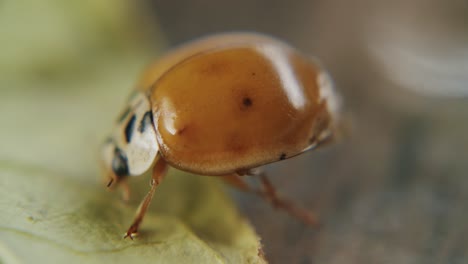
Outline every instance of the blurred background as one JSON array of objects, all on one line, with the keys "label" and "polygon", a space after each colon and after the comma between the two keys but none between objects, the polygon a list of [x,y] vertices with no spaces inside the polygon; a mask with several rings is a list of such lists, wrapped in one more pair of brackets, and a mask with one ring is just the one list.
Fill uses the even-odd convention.
[{"label": "blurred background", "polygon": [[[4,119],[2,138],[21,135],[22,142],[3,140],[0,155],[12,159],[20,158],[40,164],[59,159],[61,154],[82,146],[82,140],[59,145],[54,153],[38,156],[36,152],[45,147],[38,142],[58,140],[46,132],[52,128],[65,138],[70,131],[77,128],[46,120],[40,126],[34,126],[36,136],[31,136],[31,125],[25,122],[33,111],[40,120],[53,111],[46,107],[51,103],[62,110],[57,115],[83,122],[91,117],[102,120],[120,109],[120,103],[102,112],[94,112],[102,104],[122,102],[143,68],[163,50],[203,35],[228,31],[257,31],[279,37],[299,49],[320,59],[330,73],[344,99],[346,116],[353,122],[352,134],[338,144],[266,167],[271,179],[283,194],[317,213],[324,225],[319,229],[308,228],[282,212],[276,212],[267,204],[253,196],[231,191],[241,210],[249,218],[262,240],[267,260],[276,263],[468,263],[468,97],[468,2],[460,0],[373,1],[369,0],[345,1],[282,1],[272,0],[250,1],[187,1],[137,0],[121,4],[120,17],[107,13],[108,5],[90,1],[76,4],[75,17],[61,17],[60,9],[67,4],[57,1],[47,7],[57,9],[49,14],[43,5],[31,1],[26,4],[0,1],[0,15],[2,43],[0,56],[1,86],[0,112],[15,113],[15,119]],[[91,149],[98,141],[94,131],[107,129],[110,123],[98,123],[86,129],[84,138]],[[89,162],[96,158],[91,155],[77,160],[64,159],[58,166],[63,169],[74,167],[83,159]],[[77,85],[81,89],[64,88],[60,80],[83,79]],[[100,86],[110,86],[115,93],[94,91],[98,79]],[[91,93],[73,102],[60,105],[61,99]],[[28,96],[20,100],[13,100],[21,90],[28,90]],[[124,24],[121,20],[122,14],[130,16]],[[90,12],[96,12],[91,19],[86,18]],[[53,29],[61,34],[47,34]]]}]

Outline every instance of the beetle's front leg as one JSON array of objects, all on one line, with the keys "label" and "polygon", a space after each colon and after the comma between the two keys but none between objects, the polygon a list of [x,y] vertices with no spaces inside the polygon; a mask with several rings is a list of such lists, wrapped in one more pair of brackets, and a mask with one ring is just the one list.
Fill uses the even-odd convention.
[{"label": "beetle's front leg", "polygon": [[168,166],[164,159],[159,157],[155,164],[153,168],[152,174],[152,178],[150,183],[151,187],[150,191],[147,194],[140,204],[137,210],[137,213],[131,225],[125,234],[124,238],[130,237],[132,240],[134,235],[138,234],[138,229],[143,220],[147,210],[150,204],[157,186],[161,183],[167,171]]},{"label": "beetle's front leg", "polygon": [[105,175],[109,175],[107,178],[108,180],[106,184],[107,188],[112,190],[113,189],[117,186],[121,188],[122,190],[122,197],[123,201],[128,202],[130,198],[131,191],[129,185],[127,181],[127,177],[117,177],[111,170],[110,172]]},{"label": "beetle's front leg", "polygon": [[123,178],[119,184],[122,191],[122,198],[124,202],[128,202],[130,200],[131,190],[130,192],[130,187],[126,178],[124,180]]}]

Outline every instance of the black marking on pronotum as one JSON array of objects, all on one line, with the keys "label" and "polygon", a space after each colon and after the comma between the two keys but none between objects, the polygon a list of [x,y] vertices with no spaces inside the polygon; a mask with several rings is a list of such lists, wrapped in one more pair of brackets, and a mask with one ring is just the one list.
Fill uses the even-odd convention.
[{"label": "black marking on pronotum", "polygon": [[116,176],[120,177],[127,176],[128,176],[129,172],[128,163],[126,155],[124,153],[120,148],[116,147],[114,151],[114,157],[112,161],[112,169]]},{"label": "black marking on pronotum", "polygon": [[143,133],[148,125],[152,124],[153,120],[153,116],[151,111],[147,111],[144,115],[140,122],[138,129],[139,132]]},{"label": "black marking on pronotum", "polygon": [[134,113],[133,115],[129,121],[128,122],[125,128],[125,135],[126,141],[128,144],[131,140],[133,132],[134,125],[136,117]]},{"label": "black marking on pronotum", "polygon": [[129,114],[131,110],[130,107],[125,108],[124,110],[118,118],[117,120],[119,124],[120,123],[123,122]]},{"label": "black marking on pronotum", "polygon": [[285,153],[281,153],[280,158],[278,159],[282,160],[286,159],[286,154]]}]

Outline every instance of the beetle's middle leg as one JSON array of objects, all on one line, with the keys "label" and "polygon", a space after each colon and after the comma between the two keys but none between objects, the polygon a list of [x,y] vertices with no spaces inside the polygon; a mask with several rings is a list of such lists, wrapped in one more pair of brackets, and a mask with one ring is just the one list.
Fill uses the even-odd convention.
[{"label": "beetle's middle leg", "polygon": [[144,217],[152,199],[157,186],[161,183],[166,173],[168,168],[167,164],[163,158],[159,157],[155,164],[153,168],[151,183],[150,181],[151,188],[137,209],[137,213],[131,225],[125,234],[124,238],[129,237],[132,239],[135,234],[137,234],[140,225]]},{"label": "beetle's middle leg", "polygon": [[268,179],[264,172],[259,172],[252,174],[248,173],[244,175],[256,176],[260,177],[261,185],[260,189],[252,187],[244,178],[238,174],[233,174],[223,177],[226,182],[232,186],[237,188],[243,191],[254,193],[265,199],[267,201],[275,208],[284,210],[294,217],[300,220],[306,224],[313,226],[318,226],[319,224],[316,216],[312,213],[306,209],[299,206],[293,202],[286,199],[280,196],[275,188]]}]

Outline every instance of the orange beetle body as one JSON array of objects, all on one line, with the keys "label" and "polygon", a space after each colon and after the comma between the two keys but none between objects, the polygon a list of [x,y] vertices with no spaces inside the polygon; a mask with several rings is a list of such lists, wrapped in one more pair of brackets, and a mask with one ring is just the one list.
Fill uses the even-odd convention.
[{"label": "orange beetle body", "polygon": [[242,175],[262,165],[295,156],[330,139],[335,133],[340,103],[339,97],[335,94],[329,77],[319,65],[283,42],[273,38],[257,34],[234,33],[205,38],[179,48],[165,56],[146,71],[129,101],[130,105],[119,120],[113,135],[104,147],[104,162],[114,180],[131,175],[140,175],[154,165],[155,161],[162,160],[170,166],[201,175]]}]

